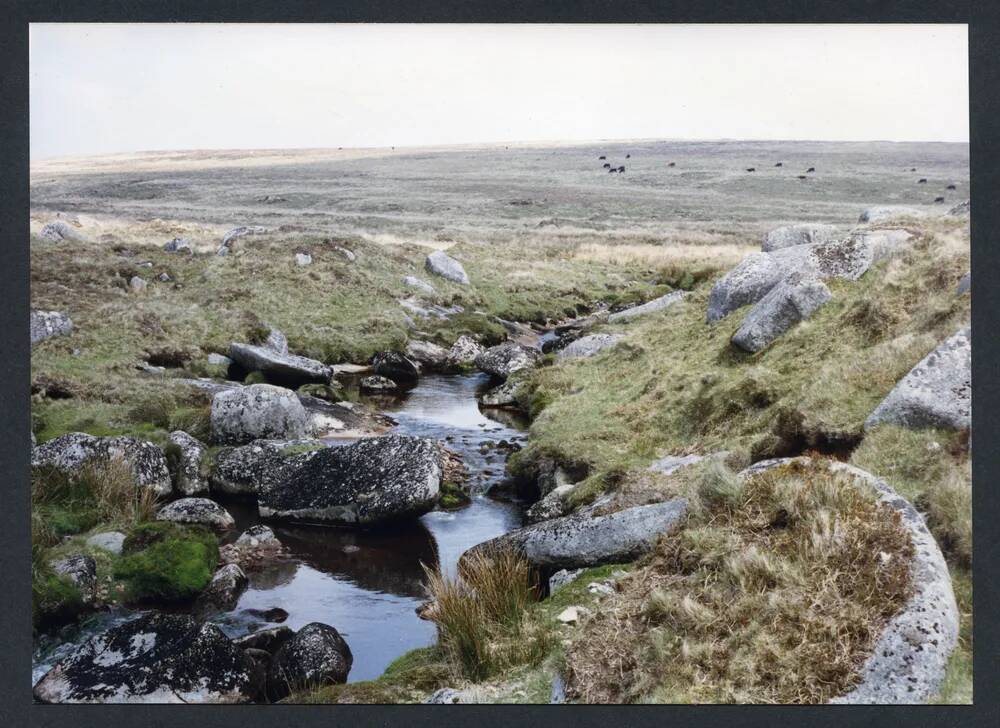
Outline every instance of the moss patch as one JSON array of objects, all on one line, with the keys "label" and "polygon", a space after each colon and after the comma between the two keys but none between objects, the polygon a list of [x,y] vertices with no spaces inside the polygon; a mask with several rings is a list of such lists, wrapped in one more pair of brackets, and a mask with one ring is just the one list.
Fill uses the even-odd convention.
[{"label": "moss patch", "polygon": [[147,523],[138,527],[129,534],[124,545],[122,557],[114,567],[114,576],[124,582],[126,599],[137,602],[154,600],[181,601],[193,598],[210,582],[219,558],[217,541],[212,533],[203,527],[184,527],[166,523]]}]

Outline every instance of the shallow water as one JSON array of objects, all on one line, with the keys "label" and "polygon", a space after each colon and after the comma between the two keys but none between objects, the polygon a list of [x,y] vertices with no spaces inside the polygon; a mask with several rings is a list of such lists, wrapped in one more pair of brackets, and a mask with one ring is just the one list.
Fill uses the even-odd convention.
[{"label": "shallow water", "polygon": [[[212,619],[233,638],[268,625],[246,610],[280,608],[289,613],[285,623],[294,630],[314,621],[330,624],[343,634],[354,656],[349,682],[377,678],[394,658],[412,649],[433,644],[436,637],[434,625],[417,617],[414,609],[425,599],[423,563],[453,574],[458,557],[469,547],[521,525],[522,511],[514,504],[492,500],[483,494],[486,488],[503,477],[505,455],[491,447],[496,441],[524,442],[524,422],[504,412],[480,411],[475,396],[490,385],[485,374],[466,375],[432,375],[421,378],[419,385],[398,398],[369,400],[399,422],[395,432],[441,440],[463,456],[474,491],[471,505],[453,512],[434,511],[413,522],[364,531],[328,527],[269,524],[290,552],[288,558],[264,570],[247,573],[251,583],[234,610]],[[245,500],[219,499],[236,520],[230,539],[257,521],[256,505]],[[33,657],[33,682],[59,658],[67,655],[70,646],[51,641]],[[111,622],[101,618],[72,636],[73,644],[130,617],[120,611]],[[328,444],[336,447],[350,441],[331,439]]]}]

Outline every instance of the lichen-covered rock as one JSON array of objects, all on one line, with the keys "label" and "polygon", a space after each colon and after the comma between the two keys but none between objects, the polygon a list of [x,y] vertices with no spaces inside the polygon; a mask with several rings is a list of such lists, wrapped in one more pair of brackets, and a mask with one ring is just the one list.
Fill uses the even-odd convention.
[{"label": "lichen-covered rock", "polygon": [[235,342],[230,345],[229,357],[248,371],[262,371],[269,380],[295,388],[308,383],[326,383],[330,381],[332,374],[331,368],[321,362],[304,357],[287,353],[287,342],[284,342],[284,353],[280,350],[278,341],[272,341],[269,336],[268,344],[262,346]]},{"label": "lichen-covered rock", "polygon": [[238,564],[229,563],[219,568],[208,585],[198,596],[193,607],[193,613],[200,618],[234,609],[238,602],[240,597],[249,585],[249,580]]},{"label": "lichen-covered rock", "polygon": [[163,245],[163,250],[167,252],[193,254],[193,244],[187,237],[175,237],[175,238]]},{"label": "lichen-covered rock", "polygon": [[475,365],[482,371],[493,376],[505,379],[510,376],[513,372],[536,366],[541,358],[541,354],[538,350],[513,342],[507,342],[486,349],[475,358]]},{"label": "lichen-covered rock", "polygon": [[170,433],[169,438],[168,459],[172,466],[175,490],[181,495],[190,496],[207,492],[209,488],[206,459],[207,449],[200,441],[183,431],[178,430]]},{"label": "lichen-covered rock", "polygon": [[184,524],[200,524],[220,531],[232,528],[235,524],[235,520],[223,507],[208,498],[189,497],[176,500],[161,508],[156,515],[156,520],[167,521]]},{"label": "lichen-covered rock", "polygon": [[[910,571],[914,592],[900,612],[890,619],[861,669],[861,682],[844,695],[832,699],[831,703],[868,704],[908,704],[925,703],[939,692],[945,676],[950,655],[958,641],[959,614],[946,561],[920,513],[885,481],[855,467],[832,460],[814,460],[835,471],[848,473],[871,486],[884,504],[899,512],[902,524],[909,534],[914,549]],[[790,458],[758,462],[742,473],[741,477],[791,462]],[[798,462],[809,463],[810,458],[795,458]]]},{"label": "lichen-covered rock", "polygon": [[685,291],[675,291],[640,305],[634,306],[618,312],[608,315],[607,319],[609,323],[620,323],[667,308],[680,301],[687,295]]},{"label": "lichen-covered rock", "polygon": [[376,375],[388,378],[399,384],[409,384],[415,382],[419,377],[419,370],[415,362],[401,353],[390,351],[376,353],[373,359],[373,370]]},{"label": "lichen-covered rock", "polygon": [[479,404],[485,407],[515,407],[518,405],[517,398],[519,392],[525,385],[524,381],[519,378],[511,377],[501,384],[483,393],[478,399]]},{"label": "lichen-covered rock", "polygon": [[411,275],[403,276],[402,282],[407,286],[415,289],[427,294],[435,294],[436,290],[429,282]]},{"label": "lichen-covered rock", "polygon": [[819,224],[794,224],[776,228],[765,234],[762,242],[761,251],[768,252],[797,245],[821,243],[832,240],[836,234],[836,229],[833,225]]},{"label": "lichen-covered rock", "polygon": [[287,337],[281,330],[269,326],[268,335],[261,346],[270,349],[280,354],[288,354],[289,350]]},{"label": "lichen-covered rock", "polygon": [[718,281],[711,290],[708,304],[707,319],[710,323],[719,320],[732,311],[761,299],[778,283],[786,272],[772,253],[756,252],[746,255],[741,262]]},{"label": "lichen-covered rock", "polygon": [[38,236],[50,242],[73,241],[82,241],[86,238],[67,222],[60,220],[56,220],[43,226]]},{"label": "lichen-covered rock", "polygon": [[308,421],[306,411],[295,393],[280,387],[263,384],[257,384],[240,388],[222,391],[214,395],[211,408],[211,429],[215,443],[238,445],[261,439],[299,439],[306,436]]},{"label": "lichen-covered rock", "polygon": [[243,649],[255,649],[262,650],[270,655],[274,655],[278,649],[295,636],[295,632],[290,628],[284,625],[268,627],[246,635],[233,640],[234,644]]},{"label": "lichen-covered rock", "polygon": [[462,265],[456,260],[442,251],[438,250],[428,255],[425,261],[425,267],[431,273],[439,276],[456,283],[464,285],[468,285],[470,281]]},{"label": "lichen-covered rock", "polygon": [[329,625],[314,622],[304,626],[273,655],[267,676],[267,692],[270,700],[275,701],[285,698],[293,691],[303,688],[315,688],[327,685],[345,683],[353,662],[353,656],[348,645],[335,628]]},{"label": "lichen-covered rock", "polygon": [[220,561],[226,564],[230,563],[237,564],[244,569],[255,569],[264,565],[285,554],[285,547],[270,528],[261,524],[257,524],[247,529],[234,543],[223,545],[220,549]]},{"label": "lichen-covered rock", "polygon": [[150,442],[128,436],[108,437],[99,437],[77,432],[58,437],[32,450],[32,468],[51,468],[71,476],[79,474],[80,469],[86,466],[104,467],[117,459],[127,464],[137,487],[149,488],[159,496],[169,495],[172,489],[171,479],[166,457],[162,449]]},{"label": "lichen-covered rock", "polygon": [[214,366],[224,367],[227,369],[232,365],[233,361],[227,356],[216,353],[209,353],[207,357],[207,361],[209,365]]},{"label": "lichen-covered rock", "polygon": [[246,703],[256,698],[251,681],[251,664],[243,650],[233,644],[216,625],[199,623],[188,615],[152,613],[111,629],[85,642],[68,657],[60,661],[35,684],[33,691],[35,699],[44,703]]},{"label": "lichen-covered rock", "polygon": [[268,228],[261,226],[240,226],[229,230],[223,237],[220,245],[232,248],[234,243],[238,238],[250,235],[264,234],[268,232]]},{"label": "lichen-covered rock", "polygon": [[549,594],[551,595],[568,584],[572,582],[581,575],[584,570],[583,568],[571,570],[561,569],[552,574],[549,578],[548,582]]},{"label": "lichen-covered rock", "polygon": [[911,428],[925,428],[962,429],[971,426],[971,328],[964,328],[943,342],[915,366],[893,389],[865,421],[866,429],[881,423],[890,423]]},{"label": "lichen-covered rock", "polygon": [[571,509],[566,500],[567,496],[575,489],[575,483],[565,482],[556,487],[533,504],[526,512],[526,519],[528,523],[536,523],[568,515]]},{"label": "lichen-covered rock", "polygon": [[587,358],[595,355],[605,349],[612,347],[624,338],[621,334],[592,334],[576,339],[560,350],[557,355],[557,360],[564,360],[578,358]]},{"label": "lichen-covered rock", "polygon": [[412,340],[408,342],[405,352],[405,355],[412,361],[429,370],[439,370],[445,367],[448,359],[449,351],[438,345],[431,342],[425,341]]},{"label": "lichen-covered rock", "polygon": [[557,518],[521,528],[474,546],[463,554],[459,562],[460,569],[462,560],[475,553],[487,555],[504,551],[519,553],[534,567],[550,569],[572,569],[632,561],[649,552],[661,534],[670,533],[680,526],[687,511],[687,500],[679,498],[660,503],[636,506],[602,516],[578,514]]},{"label": "lichen-covered rock", "polygon": [[311,255],[304,253],[296,253],[294,258],[297,266],[302,267],[311,265],[313,261]]},{"label": "lichen-covered rock", "polygon": [[447,362],[449,366],[456,367],[463,367],[474,365],[476,358],[486,349],[468,335],[461,335],[453,344],[448,352]]},{"label": "lichen-covered rock", "polygon": [[135,293],[141,293],[147,290],[148,284],[146,280],[139,276],[133,276],[129,281],[129,288]]},{"label": "lichen-covered rock", "polygon": [[232,495],[256,496],[265,489],[292,471],[322,447],[322,442],[315,440],[258,440],[244,446],[221,449],[215,456],[214,467],[210,477],[211,490]]},{"label": "lichen-covered rock", "polygon": [[107,551],[113,554],[121,554],[126,535],[124,533],[116,531],[98,533],[88,537],[86,541],[87,545]]},{"label": "lichen-covered rock", "polygon": [[441,481],[440,453],[435,443],[422,438],[389,435],[381,438],[364,439],[350,445],[325,449],[315,453],[259,496],[258,507],[261,517],[267,518],[355,525],[364,525],[405,518],[415,518],[433,509],[438,499]]},{"label": "lichen-covered rock", "polygon": [[398,385],[392,380],[384,376],[369,376],[361,379],[359,383],[360,390],[371,392],[390,392],[398,389]]},{"label": "lichen-covered rock", "polygon": [[820,307],[831,299],[831,293],[825,284],[817,279],[793,274],[776,285],[759,301],[753,306],[732,338],[732,343],[745,351],[753,353],[761,351],[796,324],[808,318]]},{"label": "lichen-covered rock", "polygon": [[30,310],[30,341],[32,346],[39,342],[52,337],[69,335],[73,329],[73,324],[69,316],[64,313],[56,311],[48,311]]},{"label": "lichen-covered rock", "polygon": [[91,604],[95,601],[97,594],[97,570],[96,563],[91,556],[80,553],[76,553],[51,561],[49,565],[55,573],[68,579],[78,590],[85,604]]}]

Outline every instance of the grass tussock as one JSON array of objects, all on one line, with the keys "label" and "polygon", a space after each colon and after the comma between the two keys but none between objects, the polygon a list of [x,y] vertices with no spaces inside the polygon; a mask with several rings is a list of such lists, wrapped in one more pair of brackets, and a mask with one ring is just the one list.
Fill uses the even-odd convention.
[{"label": "grass tussock", "polygon": [[539,588],[534,575],[524,557],[509,552],[488,556],[476,556],[463,560],[461,574],[455,578],[425,567],[428,581],[428,593],[434,604],[428,616],[438,627],[438,642],[457,677],[473,680],[482,680],[509,666],[527,663],[544,655],[546,647],[545,633],[524,620],[528,606],[539,598]]},{"label": "grass tussock", "polygon": [[622,590],[587,623],[568,649],[566,659],[571,693],[584,702],[645,702],[820,703],[846,691],[857,679],[857,672],[885,622],[902,606],[909,594],[911,543],[896,513],[876,500],[875,494],[849,477],[818,467],[785,467],[738,480],[715,467],[705,470],[699,490],[702,502],[684,531],[660,543],[653,557],[626,582]]}]

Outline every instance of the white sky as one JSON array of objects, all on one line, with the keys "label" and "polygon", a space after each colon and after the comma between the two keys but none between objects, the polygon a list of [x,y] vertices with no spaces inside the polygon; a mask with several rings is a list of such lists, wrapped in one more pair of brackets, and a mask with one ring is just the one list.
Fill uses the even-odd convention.
[{"label": "white sky", "polygon": [[411,146],[512,141],[566,141],[620,138],[890,140],[968,141],[967,26],[961,25],[364,25],[32,24],[30,31],[31,158],[167,149]]}]

